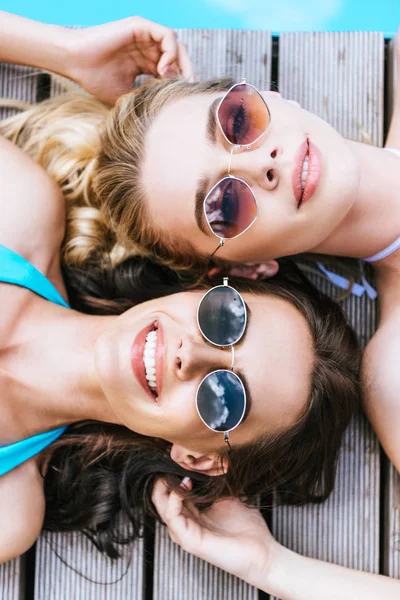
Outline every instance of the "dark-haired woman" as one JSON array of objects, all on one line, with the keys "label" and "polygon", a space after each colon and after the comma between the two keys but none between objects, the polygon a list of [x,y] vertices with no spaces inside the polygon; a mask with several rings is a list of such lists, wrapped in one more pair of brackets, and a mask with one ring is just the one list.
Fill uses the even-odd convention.
[{"label": "dark-haired woman", "polygon": [[[0,305],[0,394],[3,412],[0,427],[0,561],[5,561],[25,551],[34,541],[42,527],[60,530],[90,530],[100,548],[113,556],[117,513],[121,510],[138,527],[140,513],[149,508],[152,483],[157,476],[191,474],[195,482],[195,502],[212,502],[223,495],[250,496],[275,486],[284,488],[288,501],[322,499],[333,487],[335,462],[343,431],[359,402],[357,343],[339,307],[308,284],[296,270],[273,282],[232,283],[239,292],[222,312],[210,313],[211,320],[223,334],[231,323],[242,322],[241,330],[225,341],[215,337],[198,310],[205,289],[185,292],[137,304],[137,284],[131,272],[122,277],[124,263],[103,280],[98,292],[94,280],[103,275],[99,270],[78,279],[72,271],[66,273],[65,285],[60,266],[60,250],[65,230],[65,211],[61,192],[44,171],[17,147],[0,137]],[[167,277],[166,291],[179,291],[177,280]],[[150,299],[154,280],[142,268]],[[74,307],[102,314],[85,314],[69,308],[68,289]],[[234,423],[230,421],[232,409],[240,411]]]}]

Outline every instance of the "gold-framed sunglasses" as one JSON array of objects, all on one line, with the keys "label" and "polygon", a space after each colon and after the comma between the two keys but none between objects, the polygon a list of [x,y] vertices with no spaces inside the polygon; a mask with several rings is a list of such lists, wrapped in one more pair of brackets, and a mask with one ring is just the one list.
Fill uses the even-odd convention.
[{"label": "gold-framed sunglasses", "polygon": [[[212,232],[220,241],[218,248],[224,245],[225,241],[234,239],[246,232],[257,219],[257,203],[254,193],[245,181],[230,174],[230,161],[228,169],[228,175],[217,182],[205,197],[203,207],[206,220]],[[264,99],[258,90],[252,85],[243,80],[230,88],[221,100],[216,110],[216,120],[226,141],[232,146],[231,157],[235,149],[244,146],[248,149],[263,136],[271,121],[270,111]]]}]

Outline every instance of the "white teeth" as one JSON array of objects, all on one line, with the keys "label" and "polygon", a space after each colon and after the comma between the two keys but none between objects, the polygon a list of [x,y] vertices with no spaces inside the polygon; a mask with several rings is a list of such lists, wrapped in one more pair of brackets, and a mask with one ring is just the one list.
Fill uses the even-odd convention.
[{"label": "white teeth", "polygon": [[309,158],[308,154],[307,154],[303,164],[303,167],[301,177],[302,187],[302,191],[304,191],[305,185],[307,178],[308,174],[309,162]]},{"label": "white teeth", "polygon": [[155,358],[157,342],[157,330],[153,330],[148,333],[146,337],[143,354],[143,362],[145,367],[146,379],[150,388],[156,390],[157,386],[156,381],[156,363]]}]

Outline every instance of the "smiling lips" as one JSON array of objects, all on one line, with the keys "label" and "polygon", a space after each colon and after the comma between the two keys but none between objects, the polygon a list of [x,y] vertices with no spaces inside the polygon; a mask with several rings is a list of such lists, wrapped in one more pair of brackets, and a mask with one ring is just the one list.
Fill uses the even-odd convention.
[{"label": "smiling lips", "polygon": [[311,141],[307,140],[300,145],[295,158],[295,164],[292,175],[292,185],[298,208],[310,199],[317,189],[321,172],[322,157],[318,148]]},{"label": "smiling lips", "polygon": [[155,322],[141,331],[136,337],[133,343],[131,351],[131,360],[134,373],[139,383],[148,396],[154,401],[158,402],[161,395],[163,374],[164,358],[165,349],[164,342],[164,332],[162,327],[158,321]]}]

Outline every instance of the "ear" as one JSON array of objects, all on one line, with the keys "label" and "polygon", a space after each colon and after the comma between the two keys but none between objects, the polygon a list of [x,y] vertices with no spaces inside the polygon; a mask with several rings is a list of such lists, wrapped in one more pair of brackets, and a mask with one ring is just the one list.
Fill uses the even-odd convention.
[{"label": "ear", "polygon": [[258,264],[257,272],[260,278],[261,277],[272,277],[277,273],[279,269],[279,265],[277,261],[275,260],[270,260],[263,263],[262,262],[259,266]]},{"label": "ear", "polygon": [[[275,260],[270,260],[263,263],[246,263],[233,266],[229,270],[229,275],[255,280],[274,276],[279,271],[279,263]],[[211,279],[221,273],[222,269],[221,267],[214,267],[209,270],[208,275]],[[226,272],[225,268],[224,272]]]},{"label": "ear", "polygon": [[208,476],[219,476],[225,474],[228,469],[227,459],[223,459],[222,464],[220,458],[217,453],[206,453],[196,452],[173,443],[170,453],[171,458],[179,465],[186,470],[201,473]]},{"label": "ear", "polygon": [[245,264],[234,266],[230,271],[231,275],[245,278],[254,280],[272,277],[277,273],[279,269],[279,263],[275,260],[270,260],[263,263],[251,264]]}]

